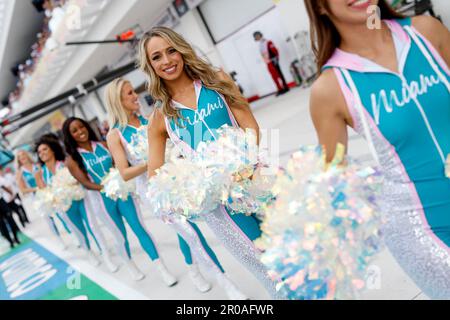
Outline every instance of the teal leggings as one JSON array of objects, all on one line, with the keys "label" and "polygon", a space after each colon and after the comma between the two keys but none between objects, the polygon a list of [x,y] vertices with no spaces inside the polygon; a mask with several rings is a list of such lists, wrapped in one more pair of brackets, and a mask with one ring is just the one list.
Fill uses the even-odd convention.
[{"label": "teal leggings", "polygon": [[82,245],[84,249],[90,250],[91,248],[90,242],[88,236],[88,231],[91,235],[100,251],[101,249],[99,244],[88,222],[86,210],[85,205],[83,200],[79,201],[74,201],[69,210],[64,214],[68,217],[67,222],[70,228],[74,233],[77,237]]},{"label": "teal leggings", "polygon": [[[216,255],[212,249],[211,249],[203,235],[197,225],[191,222],[187,222],[191,225],[195,232],[198,236],[206,252],[221,271],[224,272],[224,270],[219,261]],[[188,244],[183,238],[182,236],[178,235],[179,245],[182,252],[184,256],[186,264],[188,265],[192,265],[193,261],[191,252],[190,248]]]},{"label": "teal leggings", "polygon": [[154,261],[159,259],[158,251],[150,234],[146,229],[139,210],[139,207],[130,195],[126,201],[120,200],[114,201],[102,193],[101,194],[105,208],[119,233],[116,232],[116,236],[122,237],[121,241],[123,244],[125,251],[121,250],[122,254],[130,259],[131,255],[129,243],[127,237],[125,225],[123,219],[125,219],[138,239],[141,246],[150,258],[150,259]]},{"label": "teal leggings", "polygon": [[[229,214],[232,219],[236,225],[240,228],[249,239],[253,241],[257,239],[261,236],[260,221],[254,215],[248,216],[242,214],[234,215]],[[217,258],[214,252],[209,246],[200,230],[196,224],[189,222],[199,237],[203,246],[210,257],[219,268],[223,272],[224,272],[223,268]],[[179,244],[180,248],[184,256],[187,265],[192,265],[193,262],[190,248],[186,241],[178,234]]]},{"label": "teal leggings", "polygon": [[[48,218],[48,222],[50,227],[55,234],[59,237],[61,236],[61,235],[57,226],[56,225],[55,219],[54,217],[49,215]],[[56,216],[63,226],[67,233],[71,234],[71,231],[64,220],[59,213],[56,213]]]}]

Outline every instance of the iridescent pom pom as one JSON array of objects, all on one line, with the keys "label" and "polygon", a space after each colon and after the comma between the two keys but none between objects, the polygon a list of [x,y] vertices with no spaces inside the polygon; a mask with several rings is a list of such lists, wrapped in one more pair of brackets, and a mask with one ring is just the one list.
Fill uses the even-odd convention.
[{"label": "iridescent pom pom", "polygon": [[63,168],[58,170],[52,179],[50,188],[55,197],[54,202],[54,208],[56,212],[67,212],[70,208],[73,201],[79,201],[85,198],[85,192],[82,186],[73,177],[70,172],[67,168]]},{"label": "iridescent pom pom", "polygon": [[[148,161],[148,126],[142,126],[138,128],[136,133],[131,136],[130,144],[127,144],[127,148],[131,156],[136,159],[140,160],[144,162]],[[179,152],[170,139],[167,139],[166,144],[165,159],[167,163],[173,157],[179,157]]]},{"label": "iridescent pom pom", "polygon": [[216,131],[216,139],[208,142],[201,142],[197,148],[194,161],[203,166],[214,167],[218,167],[232,174],[236,174],[254,167],[258,162],[258,155],[259,151],[257,143],[257,137],[255,131],[250,129],[244,130],[226,125],[224,125]]},{"label": "iridescent pom pom", "polygon": [[36,191],[33,203],[33,209],[37,212],[42,216],[51,216],[55,213],[53,204],[54,202],[54,195],[51,190],[50,188],[46,188],[42,189],[39,189]]},{"label": "iridescent pom pom", "polygon": [[[251,168],[252,170],[257,158],[257,153],[249,147],[256,146],[256,134],[231,127],[225,126],[217,130],[217,140],[210,142],[201,142],[195,152],[181,156],[179,150],[170,143],[166,149],[166,164],[158,170],[157,175],[150,180],[147,197],[152,204],[155,213],[165,216],[178,215],[191,220],[199,219],[204,215],[214,210],[222,203],[226,202],[229,197],[229,189],[235,175]],[[252,154],[254,159],[251,159]]]},{"label": "iridescent pom pom", "polygon": [[256,169],[251,168],[245,171],[240,172],[239,178],[232,180],[228,190],[228,196],[226,200],[223,204],[229,209],[231,214],[243,214],[248,215],[255,214],[258,216],[263,215],[268,206],[272,204],[276,199],[272,189],[278,177],[272,173],[268,166],[264,166],[260,164]]},{"label": "iridescent pom pom", "polygon": [[328,167],[325,163],[325,158],[320,148],[304,148],[292,156],[285,172],[280,171],[277,181],[272,190],[277,197],[275,203],[266,210],[262,226],[263,236],[255,242],[264,252],[261,259],[268,268],[274,280],[283,279],[277,286],[291,299],[354,299],[365,286],[365,273],[372,257],[381,249],[382,243],[381,230],[383,219],[375,196],[381,187],[381,178],[378,172],[371,168],[365,168],[355,163],[351,163],[344,167],[334,164]]},{"label": "iridescent pom pom", "polygon": [[124,181],[118,170],[113,167],[107,175],[106,175],[101,183],[104,187],[102,191],[105,195],[115,201],[120,200],[126,201],[130,195],[134,194],[136,189],[136,185],[134,180],[128,181]]},{"label": "iridescent pom pom", "polygon": [[136,159],[142,160],[143,162],[148,160],[148,143],[147,126],[142,126],[138,128],[137,127],[137,132],[132,135],[131,138],[130,142],[127,146],[129,152],[132,157]]},{"label": "iridescent pom pom", "polygon": [[274,184],[276,177],[273,173],[273,169],[263,160],[264,158],[259,149],[257,142],[257,136],[255,131],[250,129],[244,130],[226,125],[217,130],[217,140],[201,143],[197,151],[200,163],[206,165],[219,167],[225,172],[228,177],[228,181],[222,184],[226,189],[222,192],[229,195],[224,199],[223,204],[229,209],[232,214],[244,214],[249,215],[254,213],[258,214],[262,212],[266,206],[275,199],[270,187]]},{"label": "iridescent pom pom", "polygon": [[166,164],[157,171],[157,175],[149,180],[147,197],[154,213],[158,216],[165,218],[175,215],[183,217],[190,220],[195,220],[217,208],[221,201],[221,195],[222,189],[218,181],[223,180],[220,171],[206,167],[202,167],[188,159],[184,158],[180,158]]},{"label": "iridescent pom pom", "polygon": [[259,158],[256,132],[249,130],[245,130],[225,125],[216,131],[216,139],[212,141],[201,142],[195,152],[184,154],[182,158],[174,147],[171,156],[166,158],[167,164],[159,170],[157,176],[151,179],[148,196],[155,210],[164,215],[174,214],[179,215],[191,220],[198,219],[215,209],[221,204],[228,206],[233,213],[251,214],[260,212],[273,197],[269,187],[274,183],[274,177],[265,176],[262,172],[263,166],[257,167]]}]

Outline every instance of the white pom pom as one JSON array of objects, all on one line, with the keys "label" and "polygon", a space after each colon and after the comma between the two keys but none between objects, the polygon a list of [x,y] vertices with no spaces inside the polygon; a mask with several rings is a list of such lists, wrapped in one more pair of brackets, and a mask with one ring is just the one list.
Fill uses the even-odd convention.
[{"label": "white pom pom", "polygon": [[115,201],[120,200],[126,201],[130,195],[134,195],[136,191],[136,185],[134,180],[129,181],[125,182],[117,169],[112,168],[106,177],[105,176],[102,182],[103,188],[102,192],[108,197]]}]

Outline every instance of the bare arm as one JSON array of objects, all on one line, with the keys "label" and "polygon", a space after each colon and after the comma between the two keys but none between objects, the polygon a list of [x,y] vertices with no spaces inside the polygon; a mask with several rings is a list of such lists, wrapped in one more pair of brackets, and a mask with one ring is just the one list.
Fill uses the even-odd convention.
[{"label": "bare arm", "polygon": [[[248,103],[244,105],[239,105],[235,103],[233,104],[229,104],[231,110],[240,128],[247,129],[252,129],[256,131],[257,137],[258,145],[260,140],[260,131],[259,126],[252,112]],[[239,89],[234,82],[230,76],[223,71],[219,71],[218,76],[223,80],[231,83],[234,87],[235,93],[241,95]]]},{"label": "bare arm", "polygon": [[108,134],[107,139],[107,146],[110,151],[117,169],[118,169],[122,177],[126,181],[131,180],[143,174],[147,171],[147,163],[137,166],[130,166],[123,146],[119,135],[115,129]]},{"label": "bare arm", "polygon": [[34,188],[29,188],[27,187],[22,175],[19,170],[19,172],[17,172],[16,177],[17,184],[22,194],[27,194],[35,192],[37,190]]},{"label": "bare arm", "polygon": [[164,117],[160,110],[155,110],[151,116],[150,116],[148,128],[149,157],[148,166],[148,176],[151,177],[156,175],[156,170],[163,166],[165,161],[165,157],[166,141],[168,136],[165,125]]},{"label": "bare arm", "polygon": [[72,157],[68,156],[65,163],[67,168],[68,168],[73,177],[86,188],[89,190],[101,191],[104,187],[100,185],[92,182],[90,180],[86,174],[73,159]]},{"label": "bare arm", "polygon": [[12,196],[14,195],[12,191],[9,187],[3,186],[0,187],[7,192]]},{"label": "bare arm", "polygon": [[449,68],[450,66],[450,31],[438,20],[433,17],[424,15],[412,18],[412,25],[433,45],[443,58]]},{"label": "bare arm", "polygon": [[345,99],[340,89],[336,78],[332,70],[326,70],[319,78],[314,85],[312,89],[310,104],[310,110],[312,119],[318,136],[319,142],[325,149],[327,162],[331,162],[334,158],[336,151],[337,144],[340,143],[344,145],[347,150],[348,138],[347,125],[352,126],[354,125],[346,105]]}]

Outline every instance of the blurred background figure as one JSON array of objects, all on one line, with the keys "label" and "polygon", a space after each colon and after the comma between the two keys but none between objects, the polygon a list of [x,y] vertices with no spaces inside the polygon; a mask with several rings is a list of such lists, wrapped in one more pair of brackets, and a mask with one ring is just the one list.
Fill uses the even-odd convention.
[{"label": "blurred background figure", "polygon": [[267,65],[269,71],[278,89],[277,96],[287,93],[290,90],[284,76],[280,67],[279,60],[279,52],[278,50],[272,41],[265,39],[263,35],[260,31],[256,31],[253,35],[255,41],[260,42],[260,52],[263,58]]},{"label": "blurred background figure", "polygon": [[18,195],[19,190],[18,189],[15,177],[12,173],[10,168],[4,169],[0,166],[0,185],[3,190],[3,197],[7,204],[9,208],[11,213],[15,213],[19,220],[21,225],[25,228],[29,221],[29,220]]},{"label": "blurred background figure", "polygon": [[15,245],[21,243],[18,237],[19,229],[12,216],[11,211],[4,197],[12,192],[6,187],[0,184],[1,189],[0,190],[0,232],[3,237],[9,242],[11,250]]}]

